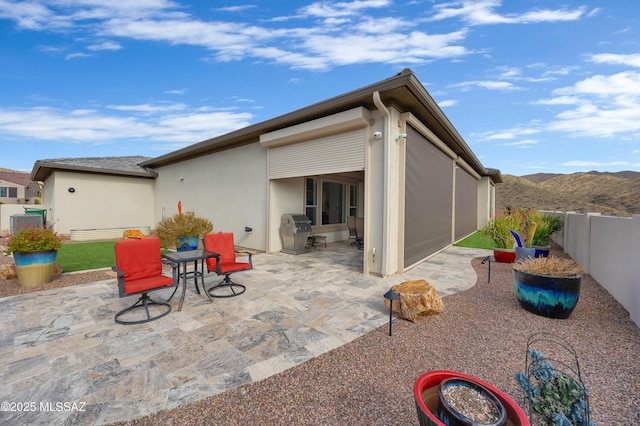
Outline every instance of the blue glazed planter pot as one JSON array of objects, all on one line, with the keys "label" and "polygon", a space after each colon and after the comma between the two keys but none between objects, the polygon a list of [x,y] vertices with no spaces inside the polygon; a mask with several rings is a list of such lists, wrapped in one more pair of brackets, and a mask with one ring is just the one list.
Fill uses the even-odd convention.
[{"label": "blue glazed planter pot", "polygon": [[177,247],[176,248],[177,251],[183,251],[196,250],[198,247],[198,238],[197,236],[195,237],[183,237],[179,238],[179,243]]},{"label": "blue glazed planter pot", "polygon": [[532,274],[514,269],[513,279],[516,296],[521,306],[527,310],[535,314],[551,318],[564,319],[568,318],[576,307],[579,298],[581,283],[581,275],[576,275],[568,277],[558,277],[536,274]]},{"label": "blue glazed planter pot", "polygon": [[19,282],[24,287],[32,287],[42,285],[50,282],[57,253],[57,251],[36,251],[32,252],[14,252],[13,255]]}]

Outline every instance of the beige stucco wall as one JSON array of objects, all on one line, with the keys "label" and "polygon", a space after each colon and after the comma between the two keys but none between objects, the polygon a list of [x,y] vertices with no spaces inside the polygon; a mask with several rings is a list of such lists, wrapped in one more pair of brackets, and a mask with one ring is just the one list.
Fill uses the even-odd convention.
[{"label": "beige stucco wall", "polygon": [[[154,187],[154,180],[141,178],[55,171],[45,182],[43,192],[43,205],[47,210],[47,222],[52,225],[55,231],[62,234],[70,234],[72,229],[93,229],[128,228],[153,225]],[[75,192],[69,192],[68,188],[74,188]]]},{"label": "beige stucco wall", "polygon": [[[215,231],[234,232],[235,244],[259,250],[266,250],[267,216],[267,194],[266,149],[257,143],[211,154],[158,168],[158,177],[156,183],[156,201],[153,213],[155,224],[162,220],[163,215],[167,217],[176,214],[178,201],[182,203],[183,212],[191,211],[212,221]],[[245,233],[245,225],[253,229],[252,233]]]},{"label": "beige stucco wall", "polygon": [[491,218],[495,216],[495,187],[491,182],[490,178],[485,176],[481,178],[478,184],[478,213],[477,224],[479,230],[486,225]]},{"label": "beige stucco wall", "polygon": [[304,214],[304,177],[294,177],[296,178],[279,179],[271,180],[269,187],[269,240],[268,244],[269,248],[269,252],[276,252],[282,250],[283,246],[280,231],[281,222],[283,214],[290,213]]},{"label": "beige stucco wall", "polygon": [[[365,175],[365,272],[385,276],[401,273],[404,239],[404,140],[396,140],[396,135],[405,131],[405,126],[400,127],[400,113],[395,109],[388,106],[389,116],[387,117],[379,111],[372,111],[372,123],[367,155],[367,169]],[[382,138],[373,138],[373,132],[382,132]]]}]

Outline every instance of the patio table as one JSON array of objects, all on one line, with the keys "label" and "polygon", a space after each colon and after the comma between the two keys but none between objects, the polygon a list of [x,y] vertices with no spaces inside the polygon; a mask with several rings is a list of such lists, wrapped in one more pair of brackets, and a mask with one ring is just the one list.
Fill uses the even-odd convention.
[{"label": "patio table", "polygon": [[[214,252],[202,249],[198,249],[196,250],[192,250],[164,253],[162,253],[162,257],[171,261],[178,265],[178,276],[182,278],[183,286],[182,292],[178,307],[178,311],[181,311],[186,294],[187,282],[188,277],[193,276],[197,293],[201,294],[198,285],[198,278],[202,279],[202,287],[210,302],[214,301],[204,287],[204,263],[207,258],[219,257],[219,254]],[[187,271],[187,266],[189,262],[193,262],[194,266],[194,271]],[[170,301],[175,293],[175,291],[169,299]],[[200,270],[198,267],[198,263],[200,263]],[[181,270],[181,264],[182,266],[182,273]]]}]

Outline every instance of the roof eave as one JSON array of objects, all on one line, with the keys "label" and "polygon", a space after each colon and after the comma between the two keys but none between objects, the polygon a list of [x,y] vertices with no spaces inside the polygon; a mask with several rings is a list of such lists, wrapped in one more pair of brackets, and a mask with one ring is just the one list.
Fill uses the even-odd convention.
[{"label": "roof eave", "polygon": [[109,175],[129,176],[133,177],[152,178],[157,178],[157,172],[142,170],[139,172],[106,168],[102,169],[91,167],[65,164],[50,162],[44,162],[39,160],[35,163],[31,173],[31,180],[36,181],[44,181],[56,170],[62,171],[87,173]]}]

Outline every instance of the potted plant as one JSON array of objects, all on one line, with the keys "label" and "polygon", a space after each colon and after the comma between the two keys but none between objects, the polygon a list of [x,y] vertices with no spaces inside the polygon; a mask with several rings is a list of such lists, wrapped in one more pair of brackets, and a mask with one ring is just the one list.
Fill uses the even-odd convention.
[{"label": "potted plant", "polygon": [[530,226],[535,223],[535,232],[528,243],[528,246],[535,248],[535,257],[547,256],[550,248],[549,244],[549,240],[552,234],[563,229],[563,217],[553,214],[543,213],[537,210],[529,210],[527,213],[527,226]]},{"label": "potted plant", "polygon": [[[464,385],[480,389],[479,393],[490,394],[491,398],[495,398],[503,408],[507,424],[515,426],[529,426],[530,424],[524,412],[508,395],[489,383],[467,374],[448,370],[433,370],[420,375],[414,385],[414,398],[420,426],[440,426],[448,424],[458,424],[443,416],[440,400],[440,388],[449,386],[449,384],[464,382]],[[491,423],[477,423],[462,423],[465,424],[493,424]]]},{"label": "potted plant", "polygon": [[568,318],[576,306],[580,293],[582,268],[573,259],[551,256],[521,259],[513,265],[513,275],[514,289],[518,300],[522,307],[535,314],[552,318]]},{"label": "potted plant", "polygon": [[576,369],[571,368],[566,361],[557,361],[556,364],[561,365],[563,370],[557,369],[548,357],[529,345],[527,351],[527,365],[526,372],[517,372],[515,378],[525,395],[529,408],[530,421],[535,424],[552,425],[595,426],[595,422],[589,420],[590,410],[588,402],[588,390],[581,380],[576,355],[571,346],[563,338],[559,342],[569,353],[574,358]]},{"label": "potted plant", "polygon": [[514,247],[515,245],[515,240],[511,232],[512,231],[520,232],[523,228],[525,216],[520,210],[513,211],[510,209],[506,209],[501,212],[498,212],[494,218],[481,229],[481,233],[493,239],[495,244],[494,251],[494,257],[496,261],[511,263],[515,260],[516,256]]},{"label": "potted plant", "polygon": [[10,236],[5,253],[8,255],[13,254],[17,276],[22,287],[32,287],[48,283],[51,279],[57,253],[64,241],[64,236],[59,235],[49,228],[31,227],[27,227]]},{"label": "potted plant", "polygon": [[194,212],[188,211],[184,213],[180,212],[173,216],[164,219],[156,226],[156,233],[160,239],[162,247],[166,248],[175,247],[179,251],[196,249],[198,244],[198,239],[202,238],[205,234],[212,231],[213,225],[208,219],[196,216]]}]

